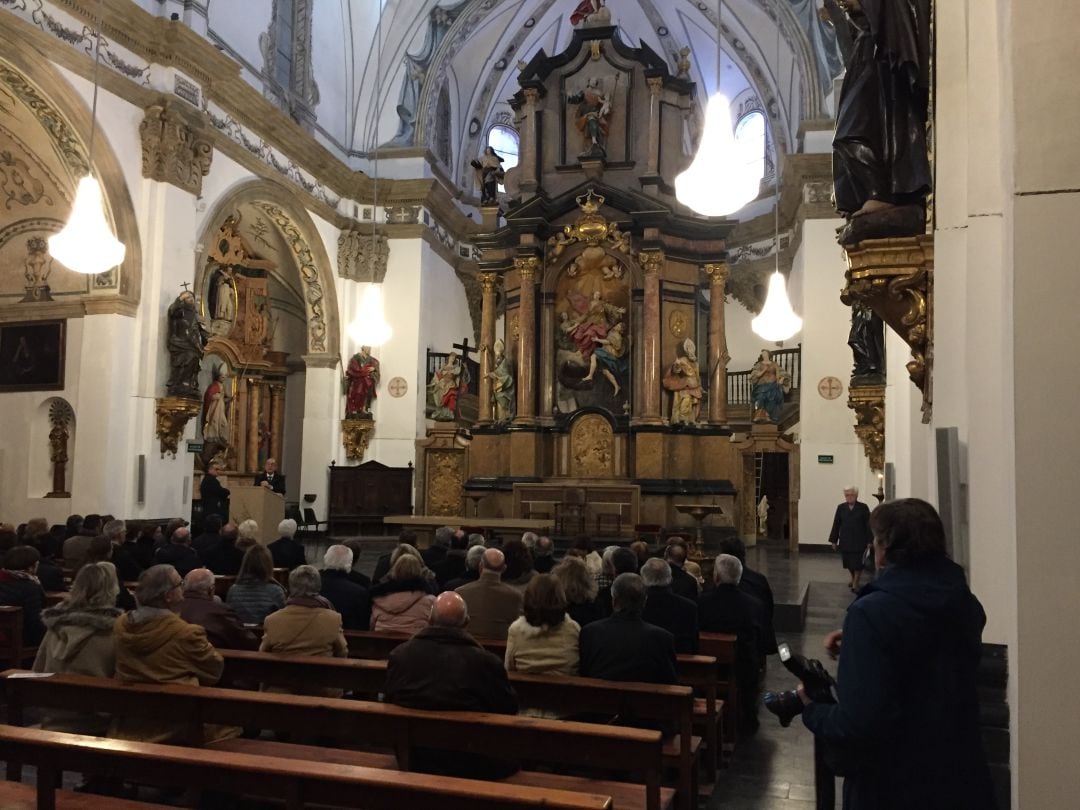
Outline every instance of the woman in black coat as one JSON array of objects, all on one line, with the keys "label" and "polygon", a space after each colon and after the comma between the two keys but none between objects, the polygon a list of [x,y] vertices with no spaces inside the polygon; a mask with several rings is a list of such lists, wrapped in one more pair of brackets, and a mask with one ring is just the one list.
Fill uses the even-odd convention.
[{"label": "woman in black coat", "polygon": [[799,694],[805,704],[803,723],[844,762],[844,810],[991,810],[995,805],[989,771],[981,744],[976,674],[986,613],[968,588],[963,569],[946,557],[943,523],[932,506],[918,499],[905,499],[880,505],[871,516],[874,551],[881,575],[862,590],[849,608],[840,637],[831,636],[831,651],[840,650],[837,704],[810,703],[800,683]]},{"label": "woman in black coat", "polygon": [[829,538],[829,542],[835,550],[840,550],[843,567],[848,571],[851,578],[848,588],[854,592],[858,590],[863,564],[863,556],[873,539],[870,527],[870,511],[867,505],[858,501],[858,488],[853,486],[844,489],[845,501],[837,506]]}]

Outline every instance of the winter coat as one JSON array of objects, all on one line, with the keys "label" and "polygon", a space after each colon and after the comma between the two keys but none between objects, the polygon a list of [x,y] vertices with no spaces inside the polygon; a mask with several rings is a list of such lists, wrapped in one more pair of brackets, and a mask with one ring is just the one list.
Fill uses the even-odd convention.
[{"label": "winter coat", "polygon": [[803,722],[813,733],[847,755],[843,810],[982,810],[996,807],[980,734],[976,674],[986,613],[967,585],[962,567],[944,557],[915,566],[887,566],[875,581],[864,587],[847,611],[843,629],[843,645],[839,659],[837,704],[809,704],[803,714]]},{"label": "winter coat", "polygon": [[269,614],[284,607],[286,599],[285,591],[277,582],[271,581],[266,582],[247,578],[237,580],[229,589],[226,596],[226,603],[232,608],[243,623],[261,625]]},{"label": "winter coat", "polygon": [[181,576],[185,576],[191,571],[203,566],[198,554],[190,545],[173,542],[163,546],[155,552],[155,564],[171,564]]},{"label": "winter coat", "polygon": [[427,589],[425,582],[420,580],[407,580],[403,581],[388,581],[372,588],[371,623],[371,630],[380,631],[398,631],[412,634],[427,627],[435,597]]},{"label": "winter coat", "polygon": [[644,621],[669,631],[674,637],[676,652],[680,654],[697,654],[699,641],[697,606],[695,602],[674,594],[670,587],[655,586],[647,588],[647,598],[642,617]]},{"label": "winter coat", "polygon": [[836,544],[841,552],[850,554],[861,553],[873,542],[873,535],[870,526],[870,509],[866,504],[856,501],[850,508],[847,503],[841,503],[836,508],[834,520],[829,537],[829,542]]},{"label": "winter coat", "polygon": [[[115,670],[115,648],[113,628],[120,611],[115,608],[69,608],[63,603],[43,611],[42,617],[46,630],[33,665],[33,672],[65,673],[107,678],[112,678]],[[107,732],[109,717],[87,713],[52,710],[42,717],[42,727],[49,730],[102,736]]]},{"label": "winter coat", "polygon": [[470,619],[469,631],[477,638],[506,640],[509,627],[522,613],[523,596],[520,590],[502,582],[498,573],[491,571],[482,571],[477,581],[463,586],[456,591],[467,603]]},{"label": "winter coat", "polygon": [[355,582],[349,573],[339,570],[328,569],[321,572],[321,588],[320,595],[329,601],[334,610],[340,613],[343,627],[350,630],[369,630],[371,623],[371,602],[368,590]]},{"label": "winter coat", "polygon": [[578,644],[581,627],[567,615],[563,621],[553,627],[547,625],[533,626],[522,615],[512,623],[509,629],[504,663],[507,670],[537,673],[554,673],[560,675],[577,675],[579,667],[579,648]]},{"label": "winter coat", "polygon": [[281,537],[267,546],[271,553],[274,567],[279,568],[286,568],[291,571],[300,566],[306,564],[306,554],[303,544],[290,537]]},{"label": "winter coat", "polygon": [[13,572],[6,569],[0,569],[0,605],[21,607],[23,611],[23,646],[30,647],[37,645],[45,634],[45,628],[42,622],[42,612],[45,602],[45,592],[37,579],[24,572]]},{"label": "winter coat", "polygon": [[[348,650],[342,629],[342,617],[336,610],[321,605],[328,605],[325,599],[302,599],[290,599],[286,607],[268,616],[264,625],[264,634],[259,650],[263,652],[301,656],[334,657],[347,658]],[[341,697],[341,690],[312,688],[298,689],[287,689],[280,687],[265,687],[265,691],[334,697]]]},{"label": "winter coat", "polygon": [[181,607],[180,616],[187,622],[203,627],[211,644],[217,649],[256,650],[260,643],[254,633],[244,627],[233,610],[214,596],[198,593],[186,593]]},{"label": "winter coat", "polygon": [[580,635],[580,672],[582,676],[612,680],[667,684],[677,684],[676,657],[673,637],[669,632],[644,622],[638,617],[625,613],[615,613],[609,618],[594,622],[583,628]]}]

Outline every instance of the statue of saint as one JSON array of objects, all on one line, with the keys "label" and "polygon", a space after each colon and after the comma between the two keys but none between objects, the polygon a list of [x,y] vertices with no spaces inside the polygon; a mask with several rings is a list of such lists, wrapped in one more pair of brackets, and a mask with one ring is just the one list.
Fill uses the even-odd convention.
[{"label": "statue of saint", "polygon": [[583,360],[590,363],[590,379],[595,369],[595,363],[592,359],[593,352],[603,339],[607,339],[610,325],[625,314],[625,308],[606,303],[602,298],[599,289],[593,293],[585,310],[576,317],[572,317],[565,310],[561,317],[560,328],[573,342]]},{"label": "statue of saint", "polygon": [[930,78],[930,0],[838,0],[852,27],[854,41],[838,104],[833,145],[834,190],[836,207],[849,221],[838,237],[841,244],[853,244],[864,239],[918,235],[925,230],[925,202],[932,183],[926,140]]},{"label": "statue of saint", "polygon": [[695,344],[687,337],[677,350],[675,360],[665,373],[662,382],[664,388],[673,392],[671,415],[671,424],[696,424],[699,417],[703,392],[701,384]]},{"label": "statue of saint", "polygon": [[494,346],[494,368],[488,375],[492,382],[492,390],[494,401],[494,421],[498,423],[505,423],[511,421],[514,417],[516,405],[515,397],[516,387],[512,368],[506,355],[504,341],[496,340]]},{"label": "statue of saint", "polygon": [[372,400],[377,397],[376,388],[380,380],[380,370],[379,361],[371,355],[371,346],[361,346],[359,353],[353,355],[346,369],[346,419],[370,418]]},{"label": "statue of saint", "polygon": [[617,397],[621,390],[619,382],[628,372],[629,360],[624,332],[624,325],[621,321],[613,325],[604,338],[594,338],[595,347],[590,356],[589,374],[583,378],[583,382],[592,380],[598,368],[603,376],[611,385],[613,389],[612,395]]},{"label": "statue of saint", "polygon": [[853,354],[853,365],[852,378],[870,378],[876,381],[884,378],[885,372],[884,357],[885,353],[884,338],[884,324],[871,308],[861,303],[854,303],[851,308],[851,325],[848,342]]},{"label": "statue of saint", "polygon": [[771,359],[771,353],[767,350],[762,350],[756,363],[750,372],[751,396],[753,412],[752,421],[758,423],[779,422],[785,394],[791,389],[791,376]]},{"label": "statue of saint", "polygon": [[433,374],[431,381],[428,385],[429,403],[429,416],[436,421],[454,421],[459,416],[459,396],[466,391],[470,377],[468,369],[457,353],[451,351],[445,364]]},{"label": "statue of saint", "polygon": [[166,387],[168,395],[198,398],[199,392],[198,377],[205,346],[209,337],[198,316],[192,291],[183,290],[169,307],[167,312],[168,322],[167,347],[170,357],[170,374]]},{"label": "statue of saint", "polygon": [[604,6],[605,0],[581,0],[570,17],[571,24],[576,27],[580,24],[605,24],[610,23],[610,12]]},{"label": "statue of saint", "polygon": [[767,521],[769,508],[769,504],[767,496],[763,495],[757,506],[758,534],[763,536],[767,534]]},{"label": "statue of saint", "polygon": [[475,159],[470,162],[476,173],[477,180],[481,189],[481,206],[494,206],[498,204],[498,186],[506,176],[502,166],[503,158],[496,153],[493,147],[487,146],[479,160]]},{"label": "statue of saint", "polygon": [[214,276],[213,282],[215,295],[212,312],[213,320],[232,322],[236,317],[235,298],[235,283],[232,269],[224,266],[218,269]]},{"label": "statue of saint", "polygon": [[224,364],[216,364],[213,370],[213,381],[207,388],[203,395],[203,439],[207,442],[214,442],[229,446],[231,436],[228,418],[228,404],[230,399],[227,386],[228,376]]},{"label": "statue of saint", "polygon": [[594,77],[587,80],[584,90],[567,97],[567,103],[576,104],[576,125],[583,137],[588,149],[580,154],[578,158],[604,158],[606,154],[605,146],[611,112],[611,96],[605,92],[601,79]]}]

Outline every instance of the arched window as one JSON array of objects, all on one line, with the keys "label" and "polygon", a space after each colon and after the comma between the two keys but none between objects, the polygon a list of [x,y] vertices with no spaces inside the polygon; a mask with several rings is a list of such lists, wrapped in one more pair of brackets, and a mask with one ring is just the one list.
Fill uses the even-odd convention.
[{"label": "arched window", "polygon": [[760,110],[751,110],[742,116],[736,123],[734,134],[739,151],[747,165],[756,164],[760,167],[759,171],[763,177],[767,174],[765,162],[767,145],[765,116]]}]

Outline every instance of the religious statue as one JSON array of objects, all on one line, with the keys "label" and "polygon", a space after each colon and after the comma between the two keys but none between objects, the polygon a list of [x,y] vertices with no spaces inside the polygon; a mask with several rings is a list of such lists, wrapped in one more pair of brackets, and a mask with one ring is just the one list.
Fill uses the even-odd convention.
[{"label": "religious statue", "polygon": [[757,361],[750,372],[751,396],[753,412],[752,421],[758,423],[779,422],[785,394],[790,390],[792,381],[790,375],[771,359],[771,353],[767,350],[762,350]]},{"label": "religious statue", "polygon": [[690,75],[691,63],[689,58],[691,51],[690,47],[684,46],[674,56],[676,63],[676,78],[684,80],[690,80]]},{"label": "religious statue", "polygon": [[884,356],[885,352],[884,339],[884,324],[868,305],[857,302],[851,306],[851,325],[848,342],[853,354],[853,366],[852,379],[868,382],[881,382],[885,376]]},{"label": "religious statue", "polygon": [[167,347],[170,357],[170,373],[166,388],[169,396],[193,397],[197,399],[199,395],[198,376],[208,335],[198,316],[193,293],[189,290],[183,290],[167,310],[168,324]]},{"label": "religious statue", "polygon": [[229,267],[218,267],[213,279],[213,288],[214,296],[212,308],[212,320],[232,322],[236,315],[235,298],[236,294],[233,270]]},{"label": "religious statue", "polygon": [[611,113],[611,95],[605,92],[601,79],[594,77],[588,79],[584,89],[567,97],[567,103],[576,104],[576,124],[588,148],[579,154],[579,158],[606,158],[605,146]]},{"label": "religious statue", "polygon": [[434,373],[428,386],[429,404],[429,417],[436,421],[455,421],[459,414],[459,397],[466,391],[470,378],[468,367],[457,353],[451,351],[445,364]]},{"label": "religious statue", "polygon": [[870,238],[910,236],[925,232],[925,203],[932,184],[926,137],[930,80],[930,0],[839,0],[854,33],[854,42],[839,99],[833,145],[834,192],[836,208],[849,222],[839,233],[840,244],[848,245]]},{"label": "religious statue", "polygon": [[613,325],[605,338],[594,338],[595,347],[590,356],[589,374],[582,379],[584,383],[592,380],[598,368],[604,378],[609,381],[613,389],[612,395],[617,397],[621,389],[618,380],[626,376],[629,366],[629,360],[624,331],[625,325],[621,321]]},{"label": "religious statue", "polygon": [[38,235],[30,238],[27,242],[27,254],[24,264],[24,275],[26,279],[26,294],[21,302],[44,301],[53,301],[48,281],[52,268],[52,259],[48,251],[46,240]]},{"label": "religious statue", "polygon": [[598,289],[579,315],[575,318],[565,311],[561,315],[560,328],[573,342],[583,360],[590,363],[590,374],[585,378],[590,380],[597,364],[591,359],[595,349],[603,339],[607,338],[611,325],[625,314],[625,308],[606,303],[602,298]]},{"label": "religious statue", "polygon": [[673,392],[671,419],[671,424],[696,424],[700,415],[701,401],[703,395],[695,345],[691,339],[686,338],[676,351],[676,358],[664,375],[662,382],[664,388]]},{"label": "religious statue", "polygon": [[470,162],[476,172],[476,176],[481,189],[481,206],[494,206],[498,204],[498,185],[505,179],[505,173],[502,167],[503,158],[496,153],[493,147],[487,145],[480,159],[475,159]]},{"label": "religious statue", "polygon": [[573,27],[583,23],[587,25],[606,24],[610,23],[610,11],[605,8],[605,0],[580,0],[575,10],[569,18]]},{"label": "religious statue", "polygon": [[359,353],[353,355],[346,368],[344,384],[346,396],[346,419],[371,418],[371,402],[377,397],[376,388],[380,380],[380,370],[379,361],[371,355],[371,346],[361,346]]},{"label": "religious statue", "polygon": [[212,442],[227,446],[229,445],[231,436],[228,418],[228,404],[230,399],[227,386],[228,374],[223,364],[216,364],[213,369],[213,380],[206,390],[203,395],[203,440],[208,443]]},{"label": "religious statue", "polygon": [[494,422],[499,423],[507,423],[514,418],[516,403],[515,399],[516,387],[512,368],[506,355],[504,341],[496,340],[494,346],[494,369],[486,375],[492,380],[492,392],[494,400]]},{"label": "religious statue", "polygon": [[757,507],[758,534],[763,535],[767,535],[767,520],[769,508],[769,503],[766,495],[762,495]]}]

